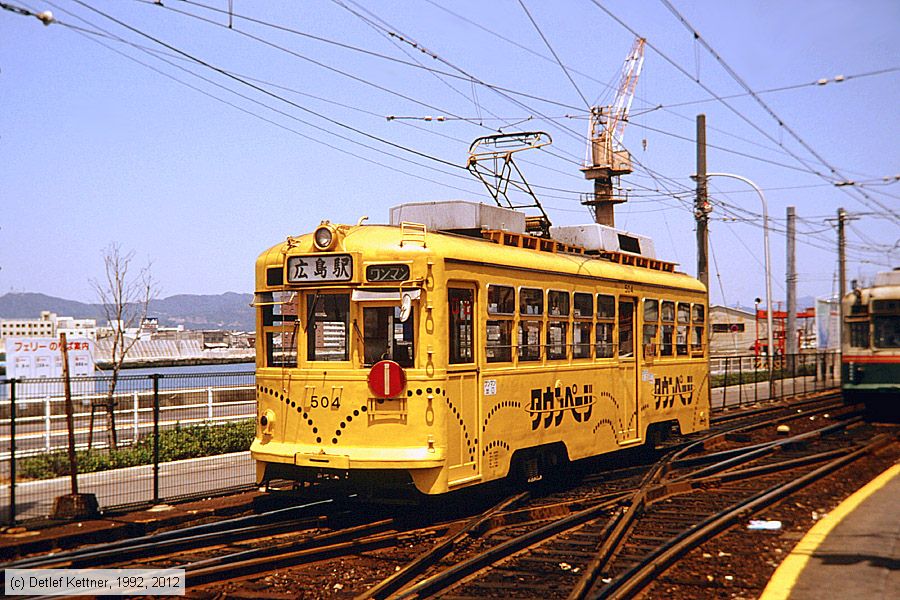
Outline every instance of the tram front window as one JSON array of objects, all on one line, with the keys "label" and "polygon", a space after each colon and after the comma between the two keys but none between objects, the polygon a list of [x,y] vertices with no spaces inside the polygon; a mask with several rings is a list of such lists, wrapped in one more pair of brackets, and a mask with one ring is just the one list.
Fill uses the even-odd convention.
[{"label": "tram front window", "polygon": [[860,348],[867,348],[869,345],[869,321],[854,321],[848,323],[849,333],[849,343],[851,347]]},{"label": "tram front window", "polygon": [[873,317],[873,343],[876,348],[900,348],[900,316],[889,316],[885,317]]},{"label": "tram front window", "polygon": [[400,307],[364,307],[363,312],[363,326],[364,358],[365,366],[370,366],[381,360],[393,360],[403,367],[413,367],[415,354],[414,349],[414,315],[412,311],[406,321],[400,321]]},{"label": "tram front window", "polygon": [[349,294],[329,294],[309,293],[307,297],[307,361],[347,361],[349,356],[348,347],[349,306],[350,302]]}]

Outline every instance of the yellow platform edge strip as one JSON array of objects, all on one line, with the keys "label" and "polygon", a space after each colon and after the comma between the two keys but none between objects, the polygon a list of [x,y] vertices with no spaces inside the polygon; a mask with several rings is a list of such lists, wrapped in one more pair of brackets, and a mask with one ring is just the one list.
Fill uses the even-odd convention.
[{"label": "yellow platform edge strip", "polygon": [[900,473],[900,464],[895,464],[849,497],[821,520],[801,539],[783,562],[778,567],[758,600],[787,600],[796,582],[811,557],[832,529],[837,525],[871,495],[886,485],[889,481]]}]

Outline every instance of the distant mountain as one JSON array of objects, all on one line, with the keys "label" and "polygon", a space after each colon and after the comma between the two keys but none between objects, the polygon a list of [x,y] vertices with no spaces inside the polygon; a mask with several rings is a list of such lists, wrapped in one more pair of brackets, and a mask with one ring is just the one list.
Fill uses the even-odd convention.
[{"label": "distant mountain", "polygon": [[[228,292],[220,295],[177,295],[152,301],[150,305],[149,316],[158,318],[161,326],[171,327],[181,325],[186,329],[215,329],[252,331],[255,326],[253,309],[249,306],[253,299],[253,295]],[[0,297],[0,318],[11,319],[38,318],[41,311],[48,310],[62,316],[97,319],[99,324],[105,324],[105,317],[101,305],[73,301],[38,293],[8,293]]]}]

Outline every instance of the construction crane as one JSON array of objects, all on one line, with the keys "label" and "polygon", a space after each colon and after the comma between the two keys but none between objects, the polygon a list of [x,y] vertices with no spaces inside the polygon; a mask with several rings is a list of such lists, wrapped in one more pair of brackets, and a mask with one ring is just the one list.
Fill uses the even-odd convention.
[{"label": "construction crane", "polygon": [[614,187],[618,186],[618,177],[632,173],[630,154],[624,146],[622,140],[627,118],[643,63],[645,39],[637,37],[623,65],[621,77],[613,104],[606,106],[593,106],[591,110],[588,145],[585,166],[581,169],[586,179],[594,181],[594,192],[583,195],[582,203],[591,209],[596,223],[614,227],[614,205],[628,200],[615,194]]}]

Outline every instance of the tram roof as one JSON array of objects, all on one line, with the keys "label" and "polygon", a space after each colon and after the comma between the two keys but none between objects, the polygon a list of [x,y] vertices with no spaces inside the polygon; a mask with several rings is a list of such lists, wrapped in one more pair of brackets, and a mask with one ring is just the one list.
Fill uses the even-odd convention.
[{"label": "tram roof", "polygon": [[[551,251],[504,244],[498,235],[489,233],[494,239],[436,231],[427,231],[422,238],[400,226],[374,225],[336,226],[344,234],[339,251],[364,253],[367,260],[395,260],[405,255],[411,258],[426,255],[438,257],[448,261],[489,269],[496,268],[547,274],[558,274],[579,278],[591,278],[632,282],[637,284],[662,285],[695,292],[706,292],[703,283],[685,273],[674,271],[674,264],[661,261],[652,261],[672,267],[664,269],[624,264],[615,261],[617,257],[583,253],[583,249],[558,243]],[[315,253],[311,234],[289,238],[288,242],[272,247],[260,256],[262,263],[271,265],[276,253],[281,261],[285,254]],[[641,257],[634,257],[633,261],[640,260],[644,264],[651,262]]]}]

